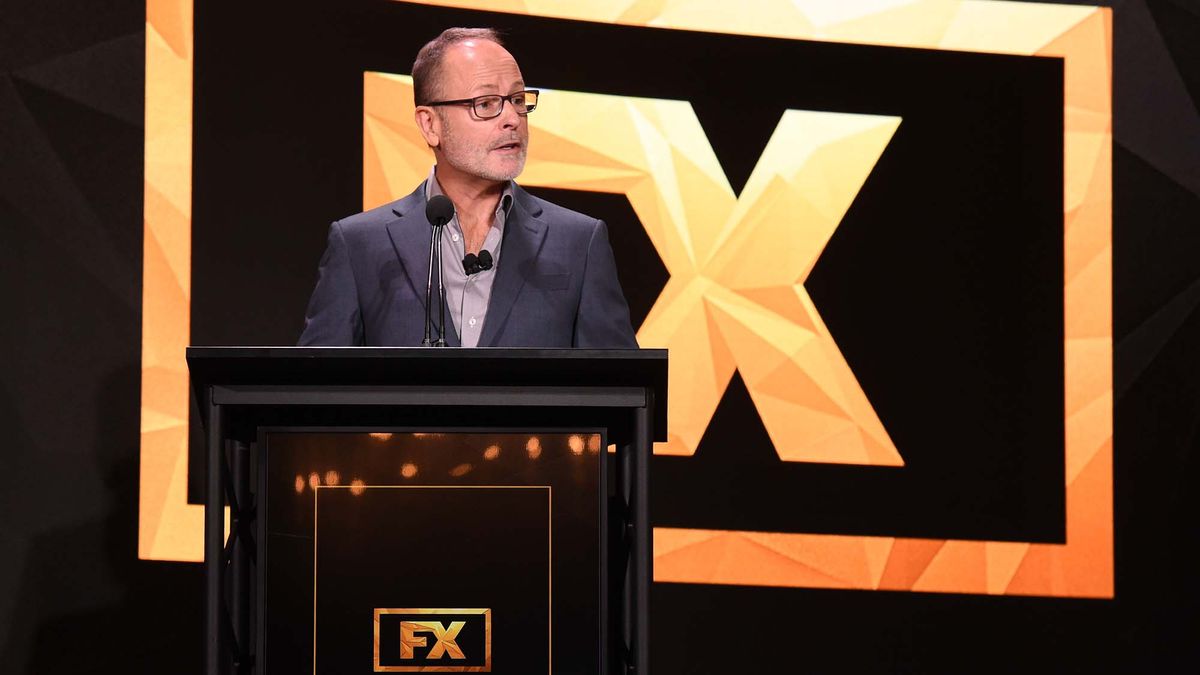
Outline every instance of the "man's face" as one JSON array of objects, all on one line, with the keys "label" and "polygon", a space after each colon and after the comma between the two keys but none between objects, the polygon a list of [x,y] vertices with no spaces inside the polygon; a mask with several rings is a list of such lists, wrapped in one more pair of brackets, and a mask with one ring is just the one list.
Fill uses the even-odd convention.
[{"label": "man's face", "polygon": [[[492,181],[502,182],[514,179],[524,168],[528,144],[528,126],[526,117],[517,114],[511,103],[505,101],[502,113],[498,117],[484,120],[477,117],[469,106],[440,106],[436,108],[440,130],[436,147],[440,154],[439,161],[462,173]],[[488,94],[508,95],[523,90],[525,85],[517,63],[507,50],[493,42],[485,40],[472,40],[459,43],[449,49],[441,65],[439,100],[465,99]]]}]

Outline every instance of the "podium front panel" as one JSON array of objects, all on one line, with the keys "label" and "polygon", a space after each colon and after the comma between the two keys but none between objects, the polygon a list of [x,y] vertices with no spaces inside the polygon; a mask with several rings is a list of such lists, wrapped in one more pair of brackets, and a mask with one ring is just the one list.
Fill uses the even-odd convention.
[{"label": "podium front panel", "polygon": [[339,430],[282,429],[263,431],[259,441],[259,487],[266,509],[261,525],[260,667],[264,673],[485,672],[533,675],[540,673],[600,673],[604,632],[601,562],[605,552],[605,439],[593,430],[500,432],[466,429],[413,432],[399,429]]}]

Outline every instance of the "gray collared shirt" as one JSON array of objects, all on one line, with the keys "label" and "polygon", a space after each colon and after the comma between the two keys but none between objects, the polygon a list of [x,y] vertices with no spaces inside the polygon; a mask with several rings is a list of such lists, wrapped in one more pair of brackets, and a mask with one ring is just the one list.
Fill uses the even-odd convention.
[{"label": "gray collared shirt", "polygon": [[[456,215],[443,229],[441,245],[443,285],[446,299],[446,307],[463,347],[476,347],[479,342],[499,261],[504,226],[513,201],[513,185],[510,180],[503,189],[492,223],[481,248],[490,252],[493,259],[493,268],[467,276],[462,261],[466,253],[464,234]],[[431,169],[425,188],[426,200],[443,193],[436,179],[435,170]]]}]

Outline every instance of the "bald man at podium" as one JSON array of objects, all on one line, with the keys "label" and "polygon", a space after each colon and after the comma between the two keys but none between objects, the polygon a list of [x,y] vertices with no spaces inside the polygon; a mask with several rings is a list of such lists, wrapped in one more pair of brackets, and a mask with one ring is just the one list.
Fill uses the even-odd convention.
[{"label": "bald man at podium", "polygon": [[[513,181],[524,169],[529,139],[527,116],[537,108],[539,91],[527,89],[518,64],[492,29],[450,28],[420,49],[413,67],[415,121],[436,159],[427,179],[405,198],[332,223],[299,344],[303,346],[419,346],[425,338],[427,292],[433,335],[449,346],[621,348],[638,348],[604,222],[531,196]],[[442,201],[440,195],[449,200],[435,258],[428,206]],[[441,270],[444,303],[439,302],[437,278],[430,269]]]}]

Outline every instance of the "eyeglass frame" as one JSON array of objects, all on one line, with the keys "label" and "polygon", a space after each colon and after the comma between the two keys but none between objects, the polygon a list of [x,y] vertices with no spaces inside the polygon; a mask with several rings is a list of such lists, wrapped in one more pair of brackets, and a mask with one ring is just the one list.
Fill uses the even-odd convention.
[{"label": "eyeglass frame", "polygon": [[[515,106],[511,99],[519,95],[533,94],[535,100],[540,97],[540,90],[534,89],[525,89],[508,95],[490,94],[470,98],[429,102],[421,105],[429,107],[451,105],[464,105],[469,106],[472,113],[481,120],[495,119],[503,113],[505,102]],[[499,98],[501,104],[495,115],[485,117],[479,113],[476,107],[476,101],[490,98]],[[517,111],[518,116],[526,116],[537,108],[536,101],[533,106],[528,108],[523,112]]]}]

